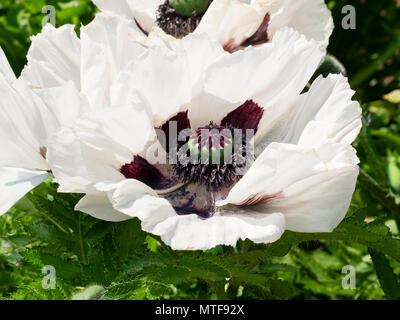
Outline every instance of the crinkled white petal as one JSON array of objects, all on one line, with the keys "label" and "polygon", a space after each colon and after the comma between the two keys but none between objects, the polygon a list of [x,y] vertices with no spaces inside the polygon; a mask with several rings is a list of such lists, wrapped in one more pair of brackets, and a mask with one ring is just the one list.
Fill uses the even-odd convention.
[{"label": "crinkled white petal", "polygon": [[231,51],[240,46],[244,41],[252,36],[259,28],[265,16],[271,8],[273,1],[269,0],[252,0],[250,4],[237,0],[214,0],[202,18],[202,19],[195,31],[197,33],[206,33],[213,38],[218,40],[224,48]]},{"label": "crinkled white petal", "polygon": [[52,114],[55,119],[54,123],[47,123],[47,125],[52,126],[51,132],[55,132],[62,126],[68,127],[70,126],[85,113],[91,111],[91,107],[88,102],[85,96],[79,92],[72,81],[70,81],[61,86],[43,89],[36,89],[34,91],[42,100],[47,107],[48,112]]},{"label": "crinkled white petal", "polygon": [[[268,122],[282,114],[290,103],[297,98],[306,85],[324,55],[314,41],[307,41],[305,37],[290,29],[286,28],[279,31],[271,42],[260,46],[247,48],[229,55],[222,56],[205,71],[205,90],[192,101],[189,112],[191,120],[198,126],[206,124],[211,120],[218,122],[228,113],[251,98],[264,109],[264,121]],[[278,104],[283,108],[274,108]]]},{"label": "crinkled white petal", "polygon": [[0,148],[2,151],[0,155],[0,165],[5,166],[18,167],[36,170],[48,170],[48,166],[41,153],[42,148],[46,146],[48,136],[51,134],[51,129],[57,121],[40,98],[27,86],[25,82],[19,79],[11,84],[0,74]]},{"label": "crinkled white petal", "polygon": [[128,62],[142,54],[146,49],[137,41],[140,31],[133,22],[117,16],[108,16],[104,14],[98,14],[94,20],[89,24],[81,29],[81,39],[82,53],[81,72],[82,90],[88,98],[91,105],[96,108],[100,109],[110,105],[110,95],[109,90],[112,83],[117,77],[120,71],[125,68]]},{"label": "crinkled white petal", "polygon": [[187,71],[192,79],[193,87],[192,92],[194,93],[200,91],[200,86],[204,80],[205,74],[204,70],[219,59],[229,56],[227,52],[223,50],[219,43],[204,34],[192,34],[185,37],[180,41],[174,42],[173,46],[173,50],[180,52],[187,66]]},{"label": "crinkled white petal", "polygon": [[49,23],[43,29],[41,33],[36,36],[32,37],[32,44],[27,55],[28,63],[22,73],[22,77],[32,86],[39,88],[44,88],[60,86],[68,81],[73,81],[79,91],[80,87],[80,63],[81,51],[80,42],[74,30],[74,25],[65,25],[57,29]]},{"label": "crinkled white petal", "polygon": [[[123,164],[127,162],[130,156],[128,151],[106,138],[94,136],[97,145],[91,146],[84,143],[73,129],[64,128],[53,136],[49,144],[47,154],[47,160],[55,177],[56,182],[60,184],[59,192],[89,193],[93,193],[97,191],[94,186],[97,182],[102,181],[117,182],[122,180],[123,176],[118,170]],[[103,149],[108,148],[108,150]]]},{"label": "crinkled white petal", "polygon": [[131,0],[92,0],[92,1],[102,12],[110,14],[117,15],[130,19],[132,19],[132,10],[131,12],[128,2]]},{"label": "crinkled white petal", "polygon": [[[156,140],[156,133],[154,129],[151,117],[147,108],[143,105],[137,105],[118,108],[109,108],[98,112],[86,113],[82,119],[77,121],[75,129],[78,136],[83,139],[96,139],[96,136],[105,137],[109,140],[115,142],[128,149],[131,154],[140,154],[145,150],[148,145]],[[89,140],[86,140],[85,143],[90,144]],[[95,146],[95,140],[93,140],[93,146]]]},{"label": "crinkled white petal", "polygon": [[328,144],[315,148],[306,147],[295,145],[276,143],[271,143],[256,160],[244,177],[234,186],[225,200],[217,203],[218,207],[230,204],[239,206],[249,203],[249,199],[269,199],[269,201],[258,204],[258,210],[265,213],[272,212],[282,212],[285,216],[287,225],[290,230],[305,232],[323,232],[332,231],[343,218],[349,207],[351,198],[354,191],[358,173],[358,159],[355,151],[351,146],[344,144]]},{"label": "crinkled white petal", "polygon": [[[163,124],[166,120],[180,111],[189,110],[189,117],[193,127],[199,127],[213,121],[218,123],[222,118],[249,99],[255,100],[264,110],[266,122],[279,118],[302,91],[321,60],[323,54],[314,41],[307,41],[305,37],[290,29],[285,29],[278,32],[272,43],[268,43],[258,47],[251,47],[233,54],[226,54],[219,45],[204,35],[191,35],[172,45],[174,52],[164,47],[153,47],[136,60],[131,62],[119,76],[111,90],[111,101],[113,105],[121,105],[137,100],[146,100],[151,106],[157,126]],[[284,107],[277,108],[278,104]]]},{"label": "crinkled white petal", "polygon": [[97,189],[95,185],[100,182],[116,183],[124,179],[119,170],[123,165],[132,161],[135,155],[143,153],[147,147],[156,137],[152,122],[146,110],[136,110],[133,106],[123,108],[112,108],[97,112],[88,113],[78,120],[73,128],[64,128],[52,137],[49,144],[47,158],[62,192],[94,193]]},{"label": "crinkled white petal", "polygon": [[142,99],[146,101],[150,104],[153,114],[156,127],[162,125],[167,120],[178,112],[187,110],[192,104],[191,100],[194,95],[201,90],[204,78],[204,71],[209,65],[223,56],[227,55],[218,43],[210,39],[205,35],[198,35],[192,34],[173,44],[174,52],[165,47],[154,47],[149,49],[144,55],[133,61],[120,75],[118,79],[114,84],[111,90],[111,100],[113,105],[119,105]]},{"label": "crinkled white petal", "polygon": [[4,167],[0,167],[0,216],[5,213],[28,192],[40,184],[47,179],[51,175],[47,172],[43,171],[36,171],[17,168]]},{"label": "crinkled white petal", "polygon": [[354,141],[358,134],[362,125],[361,118],[361,109],[359,103],[351,100],[354,92],[350,87],[346,78],[341,75],[330,75],[326,78],[320,77],[315,80],[308,92],[301,95],[290,105],[287,112],[281,115],[280,119],[267,130],[267,122],[262,122],[260,126],[263,130],[263,135],[260,135],[256,142],[258,144],[257,149],[262,150],[271,142],[281,142],[299,144],[305,146],[316,146],[328,143],[341,143],[350,144]]},{"label": "crinkled white petal", "polygon": [[266,214],[248,212],[232,213],[222,213],[208,219],[202,219],[195,215],[179,216],[167,200],[157,197],[152,189],[143,189],[142,183],[135,180],[126,180],[120,183],[112,197],[114,208],[132,217],[138,217],[142,222],[142,227],[144,231],[160,236],[162,240],[176,250],[204,250],[212,248],[218,245],[227,245],[234,246],[239,239],[250,239],[257,243],[270,243],[279,239],[285,229],[285,220],[283,215],[278,213]]},{"label": "crinkled white petal", "polygon": [[[191,98],[192,80],[185,64],[180,55],[161,47],[151,47],[144,55],[133,61],[129,65],[120,75],[116,83],[112,89],[112,104],[117,105],[132,101],[132,92],[150,104],[154,117],[155,126],[161,126],[166,120],[180,111],[186,110]],[[131,91],[128,91],[130,86]]]},{"label": "crinkled white petal", "polygon": [[38,106],[32,98],[30,91],[23,82],[16,79],[14,74],[2,49],[0,47],[0,147],[2,151],[0,158],[0,165],[4,166],[21,167],[31,169],[41,169],[46,170],[47,166],[43,158],[40,154],[40,145],[39,138],[36,134],[39,128],[35,128],[35,124],[41,126],[44,124],[40,121],[39,123],[35,123],[36,120],[41,118],[37,111]]},{"label": "crinkled white petal", "polygon": [[148,37],[144,39],[143,43],[146,47],[159,46],[171,49],[173,49],[174,44],[179,43],[181,40],[174,37],[164,32],[161,28],[156,25],[149,31]]},{"label": "crinkled white petal", "polygon": [[132,218],[114,209],[106,192],[103,193],[87,194],[79,201],[75,207],[75,210],[83,212],[88,214],[95,218],[107,221],[117,222],[125,221]]},{"label": "crinkled white petal", "polygon": [[129,6],[133,14],[133,17],[135,20],[144,31],[148,33],[150,32],[154,25],[156,20],[156,13],[160,5],[164,3],[164,0],[127,0]]},{"label": "crinkled white petal", "polygon": [[[350,87],[346,78],[340,75],[330,75],[326,80],[320,77],[315,81],[306,95],[304,103],[300,108],[308,110],[303,113],[303,117],[307,117],[307,113],[312,120],[308,122],[301,134],[298,143],[304,146],[313,146],[336,142],[341,143],[350,144],[355,140],[359,133],[362,126],[361,115],[362,111],[358,102],[350,100],[355,92]],[[314,117],[310,116],[313,113],[308,113],[309,109],[314,109]],[[299,119],[296,124],[303,121]]]},{"label": "crinkled white petal", "polygon": [[334,25],[330,10],[327,7],[324,0],[280,0],[270,9],[270,22],[268,28],[268,33],[271,39],[278,30],[284,27],[290,27],[305,35],[309,39],[313,39],[319,42],[322,48],[326,48],[329,43],[329,39],[334,27]]},{"label": "crinkled white petal", "polygon": [[0,46],[0,72],[3,76],[7,82],[13,82],[16,78],[14,73],[3,50]]},{"label": "crinkled white petal", "polygon": [[2,96],[0,103],[0,134],[0,146],[3,151],[0,157],[0,165],[18,167],[29,169],[48,170],[49,168],[44,157],[45,155],[49,137],[55,133],[61,126],[69,126],[79,117],[85,112],[89,110],[88,104],[76,88],[73,82],[67,82],[61,86],[35,90],[29,87],[23,79],[19,79],[10,84],[5,79],[0,76],[0,92]]},{"label": "crinkled white petal", "polygon": [[159,7],[165,0],[92,0],[97,7],[103,12],[114,15],[118,15],[130,19],[134,19],[143,31],[149,33],[155,23],[156,19],[156,13]]},{"label": "crinkled white petal", "polygon": [[211,218],[203,220],[196,215],[176,216],[171,218],[160,224],[151,232],[160,235],[163,241],[169,245],[175,250],[205,250],[210,249],[218,245],[236,246],[238,239],[249,239],[256,243],[271,243],[279,240],[285,229],[285,219],[283,215],[279,213],[266,214],[245,212],[239,213],[234,212],[229,214],[218,214]]},{"label": "crinkled white petal", "polygon": [[326,171],[310,177],[299,182],[285,189],[284,195],[284,199],[273,201],[268,206],[268,212],[272,212],[279,210],[283,212],[285,216],[287,229],[296,232],[332,232],[344,218],[350,206],[352,196],[354,192],[359,171],[357,167],[347,167],[341,169]]}]

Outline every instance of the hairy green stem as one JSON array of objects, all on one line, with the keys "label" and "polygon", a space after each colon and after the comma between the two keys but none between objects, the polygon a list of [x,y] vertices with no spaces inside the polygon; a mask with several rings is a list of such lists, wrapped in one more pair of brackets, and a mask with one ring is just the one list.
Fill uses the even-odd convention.
[{"label": "hairy green stem", "polygon": [[381,204],[392,213],[393,217],[398,221],[400,218],[400,206],[396,204],[395,199],[388,195],[388,190],[383,188],[369,175],[362,169],[360,169],[359,179],[358,180],[361,187],[363,189],[374,199]]},{"label": "hairy green stem", "polygon": [[368,125],[364,120],[363,123],[363,128],[362,126],[361,132],[359,136],[359,141],[360,145],[363,149],[364,150],[369,161],[374,169],[374,174],[377,178],[379,182],[383,182],[387,180],[387,176],[386,172],[383,167],[382,162],[382,161],[377,155],[377,154],[374,149],[374,145],[370,138],[368,127]]},{"label": "hairy green stem", "polygon": [[[45,210],[37,210],[38,213],[42,215],[52,223],[62,232],[66,234],[69,234],[68,230],[67,230],[60,224],[54,219],[50,216],[45,213]],[[26,197],[31,204],[36,208],[36,205],[40,206],[36,199],[35,195],[31,193],[27,193]]]},{"label": "hairy green stem", "polygon": [[85,266],[88,263],[87,260],[84,248],[83,240],[82,227],[82,213],[79,212],[78,215],[78,226],[79,240],[81,252],[82,262]]}]

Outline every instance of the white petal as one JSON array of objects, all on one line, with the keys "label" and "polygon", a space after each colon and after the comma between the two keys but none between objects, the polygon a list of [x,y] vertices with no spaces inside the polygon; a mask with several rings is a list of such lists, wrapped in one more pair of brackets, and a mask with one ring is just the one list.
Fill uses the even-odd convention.
[{"label": "white petal", "polygon": [[229,204],[240,205],[256,203],[252,200],[264,199],[269,201],[260,202],[258,210],[264,213],[273,212],[281,212],[285,215],[287,224],[291,230],[307,232],[321,232],[332,231],[343,218],[349,207],[351,198],[354,191],[358,172],[357,164],[358,160],[354,150],[351,146],[343,144],[329,144],[316,148],[307,148],[295,145],[272,143],[264,151],[245,175],[231,190],[226,200],[219,202],[219,207]]},{"label": "white petal", "polygon": [[121,222],[132,218],[115,210],[112,205],[108,197],[107,193],[98,193],[94,194],[88,194],[83,197],[78,203],[74,209],[88,214],[95,218],[107,221],[116,222]]},{"label": "white petal", "polygon": [[152,230],[157,224],[172,216],[176,215],[175,211],[167,200],[158,197],[155,191],[140,181],[132,179],[128,179],[121,182],[116,186],[115,191],[112,196],[112,202],[115,209],[131,217],[138,217],[142,222],[143,230],[148,231]]},{"label": "white petal", "polygon": [[285,221],[282,214],[265,214],[244,212],[219,214],[211,218],[203,220],[196,215],[179,216],[168,201],[157,197],[153,190],[144,187],[142,183],[135,180],[125,180],[119,184],[113,196],[114,207],[127,215],[139,218],[142,222],[142,227],[144,231],[160,236],[162,240],[176,250],[204,250],[212,248],[218,245],[235,245],[238,239],[250,239],[257,243],[270,243],[279,239],[285,228]]},{"label": "white petal", "polygon": [[14,80],[13,84],[9,84],[3,79],[0,79],[0,91],[2,94],[2,99],[0,102],[0,121],[1,125],[0,130],[1,134],[0,145],[3,151],[0,157],[0,165],[7,166],[20,167],[28,169],[36,169],[47,170],[48,166],[45,160],[45,153],[49,137],[54,133],[62,126],[69,126],[79,117],[85,112],[89,110],[88,105],[85,100],[80,94],[72,82],[66,82],[63,86],[43,89],[32,90],[22,79]]},{"label": "white petal", "polygon": [[250,5],[239,0],[214,0],[202,18],[202,19],[195,31],[197,33],[206,33],[213,38],[218,40],[227,50],[231,51],[240,46],[244,41],[252,36],[259,28],[265,16],[270,9],[273,1],[265,0],[253,0]]},{"label": "white petal", "polygon": [[219,245],[235,246],[239,239],[249,239],[256,243],[271,243],[277,241],[281,236],[285,229],[285,219],[283,215],[279,213],[273,214],[266,214],[243,212],[242,213],[218,214],[211,218],[203,220],[196,215],[178,216],[172,217],[156,226],[153,231],[148,231],[161,236],[162,240],[169,245],[175,250],[207,250]]},{"label": "white petal", "polygon": [[351,201],[355,188],[358,175],[358,167],[348,167],[342,169],[326,171],[310,177],[289,187],[285,191],[285,198],[281,200],[272,201],[268,207],[268,212],[280,210],[284,213],[286,220],[286,229],[297,232],[332,232],[344,218],[350,206]]},{"label": "white petal", "polygon": [[170,50],[166,47],[152,47],[144,55],[133,61],[121,74],[111,90],[112,94],[112,105],[118,105],[125,104],[133,98],[138,96],[142,99],[146,100],[150,105],[155,119],[155,126],[163,125],[165,121],[180,111],[185,111],[192,105],[191,98],[198,92],[202,86],[204,71],[208,66],[219,58],[228,54],[224,52],[218,43],[209,39],[206,35],[193,35],[188,36],[172,45],[174,51]]},{"label": "white petal", "polygon": [[40,88],[56,87],[61,85],[68,81],[73,81],[77,88],[80,89],[80,57],[81,53],[80,42],[74,30],[74,25],[65,25],[57,29],[50,24],[47,24],[41,33],[32,38],[32,44],[28,53],[28,64],[22,73],[22,77],[32,86]]},{"label": "white petal", "polygon": [[[81,120],[77,121],[76,131],[78,135],[85,143],[89,144],[89,140],[85,140],[92,136],[104,137],[128,149],[133,154],[140,154],[144,151],[148,145],[156,140],[156,133],[154,129],[152,119],[147,108],[143,105],[132,106],[117,108],[110,108],[97,112],[88,113],[84,115]],[[96,142],[93,140],[92,146]]]},{"label": "white petal", "polygon": [[116,183],[124,179],[123,175],[119,172],[121,166],[132,161],[134,156],[143,152],[150,141],[154,140],[156,136],[151,121],[145,110],[137,111],[130,107],[124,108],[107,109],[100,112],[85,114],[82,119],[76,122],[76,126],[72,129],[65,128],[52,137],[48,149],[47,158],[62,192],[76,192],[81,193],[94,192],[96,189],[95,185],[100,182]]},{"label": "white petal", "polygon": [[42,148],[46,146],[47,138],[51,132],[50,128],[56,120],[49,112],[41,99],[21,80],[17,80],[10,84],[0,73],[0,96],[2,97],[0,101],[0,148],[2,152],[0,156],[0,165],[5,166],[18,167],[36,170],[47,170],[48,168],[45,160],[41,154]]},{"label": "white petal", "polygon": [[11,82],[15,80],[16,78],[14,73],[10,65],[4,52],[2,48],[0,46],[0,72],[5,78],[8,82]]},{"label": "white petal", "polygon": [[197,92],[200,88],[198,87],[204,82],[204,71],[209,66],[219,59],[224,56],[229,56],[229,53],[223,50],[220,44],[210,38],[205,34],[190,34],[182,39],[181,41],[174,42],[173,46],[173,50],[178,51],[186,61],[187,67],[187,71],[192,79],[194,85],[193,92]]},{"label": "white petal", "polygon": [[18,168],[14,168],[0,167],[0,216],[5,213],[28,192],[40,184],[48,178],[50,174],[44,171],[35,171],[22,169]]},{"label": "white petal", "polygon": [[104,12],[109,14],[116,15],[129,19],[133,19],[139,25],[141,29],[148,33],[150,32],[154,25],[156,20],[156,13],[159,7],[165,0],[101,0],[92,0],[99,9]]},{"label": "white petal", "polygon": [[[116,144],[112,150],[113,142],[103,138],[97,138],[97,146],[92,147],[85,144],[80,140],[76,133],[70,129],[64,128],[51,138],[49,145],[47,155],[47,159],[58,184],[60,184],[59,191],[62,192],[87,193],[88,192],[92,193],[97,191],[94,185],[100,181],[117,182],[122,180],[124,176],[117,170],[130,159],[128,152]],[[108,147],[108,150],[101,150],[104,146]],[[119,157],[127,159],[126,161],[119,159]]]},{"label": "white petal", "polygon": [[362,125],[361,118],[361,109],[358,102],[351,100],[354,93],[351,89],[346,78],[341,75],[330,75],[326,78],[320,77],[315,80],[308,92],[302,95],[290,105],[287,112],[281,115],[280,120],[275,123],[269,131],[264,132],[264,136],[260,136],[257,143],[261,145],[257,147],[262,149],[272,141],[299,144],[306,146],[316,146],[328,143],[343,143],[350,144],[354,141],[358,134]]},{"label": "white petal", "polygon": [[36,89],[35,92],[43,101],[47,107],[48,111],[53,115],[56,120],[53,125],[49,123],[47,124],[52,125],[55,127],[50,132],[56,132],[60,127],[64,126],[68,127],[70,126],[85,113],[91,111],[89,104],[85,96],[78,91],[72,81],[68,81],[64,85],[57,87],[42,89]]},{"label": "white petal", "polygon": [[175,44],[180,42],[181,40],[174,37],[164,32],[161,28],[156,25],[150,30],[150,31],[146,39],[142,42],[146,47],[159,46],[167,48],[172,49]]},{"label": "white petal", "polygon": [[139,42],[135,41],[140,30],[130,21],[116,16],[113,17],[102,14],[98,14],[94,20],[89,24],[81,29],[82,59],[82,90],[87,96],[91,105],[96,108],[100,109],[110,105],[109,88],[121,70],[125,68],[128,62],[143,53],[145,49]]},{"label": "white petal", "polygon": [[268,33],[272,38],[278,30],[284,27],[290,27],[305,35],[309,39],[313,39],[319,42],[324,49],[329,45],[329,39],[334,27],[333,21],[330,10],[327,7],[324,0],[279,0],[270,10],[271,17],[268,29]]},{"label": "white petal", "polygon": [[[207,123],[209,115],[213,115],[213,120],[218,122],[228,113],[247,100],[252,99],[264,108],[264,120],[268,123],[281,114],[285,112],[285,108],[274,108],[277,104],[284,106],[290,105],[291,101],[297,98],[306,85],[322,58],[323,54],[314,41],[306,41],[305,37],[290,29],[282,29],[277,33],[272,42],[260,46],[247,48],[229,55],[223,56],[208,68],[205,75],[205,90],[200,99],[191,105],[190,120],[196,119],[196,125]],[[269,126],[264,123],[264,127]]]},{"label": "white petal", "polygon": [[93,3],[103,12],[110,14],[118,15],[132,20],[133,14],[128,4],[129,0],[92,0]]},{"label": "white petal", "polygon": [[[321,145],[327,143],[341,143],[350,144],[355,140],[359,133],[362,126],[360,104],[356,101],[351,100],[354,92],[350,87],[346,78],[340,75],[330,75],[327,79],[319,78],[314,82],[307,94],[302,108],[317,111],[308,123],[301,134],[299,141],[300,145],[310,146]],[[306,112],[304,112],[303,117],[305,116]]]},{"label": "white petal", "polygon": [[[193,78],[191,78],[184,60],[182,56],[165,48],[159,47],[152,47],[142,56],[132,62],[120,76],[116,84],[112,89],[112,103],[118,105],[125,103],[129,100],[130,93],[135,92],[142,98],[148,102],[151,107],[154,117],[155,125],[159,126],[180,111],[186,110],[191,98]],[[132,91],[128,91],[130,86]]]},{"label": "white petal", "polygon": [[133,13],[133,17],[142,29],[147,32],[150,32],[155,23],[156,19],[156,13],[159,7],[165,0],[127,0],[130,8]]}]

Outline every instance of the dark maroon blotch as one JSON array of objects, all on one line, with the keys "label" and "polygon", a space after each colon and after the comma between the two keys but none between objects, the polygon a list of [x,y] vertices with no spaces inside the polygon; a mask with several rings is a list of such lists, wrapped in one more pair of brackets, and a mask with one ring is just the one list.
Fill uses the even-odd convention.
[{"label": "dark maroon blotch", "polygon": [[270,20],[270,16],[268,12],[263,20],[262,24],[260,26],[253,36],[252,36],[245,41],[243,42],[242,46],[259,45],[265,43],[269,41],[268,32],[268,28]]},{"label": "dark maroon blotch", "polygon": [[282,194],[282,192],[280,192],[275,194],[269,195],[264,195],[260,193],[255,194],[250,196],[237,205],[241,206],[254,206],[262,203],[266,203],[276,199],[279,198]]},{"label": "dark maroon blotch", "polygon": [[229,127],[243,130],[250,129],[254,130],[254,134],[257,132],[259,123],[263,115],[264,111],[258,104],[251,100],[247,100],[244,104],[228,114],[221,122],[221,125],[225,127]]},{"label": "dark maroon blotch", "polygon": [[121,167],[120,172],[128,179],[135,179],[140,181],[144,183],[153,189],[159,189],[164,183],[165,178],[161,172],[157,168],[152,165],[145,159],[139,156],[135,156],[133,162],[126,164]]},{"label": "dark maroon blotch", "polygon": [[[177,134],[179,135],[180,132],[186,129],[190,129],[190,121],[188,117],[188,111],[184,111],[186,112],[180,112],[175,116],[171,118],[164,124],[158,129],[160,129],[165,133],[166,139],[166,146],[163,146],[167,152],[169,152],[169,148],[170,130],[170,122],[176,121],[177,125]],[[159,138],[160,142],[163,140]],[[177,140],[177,137],[173,137],[176,138]]]}]

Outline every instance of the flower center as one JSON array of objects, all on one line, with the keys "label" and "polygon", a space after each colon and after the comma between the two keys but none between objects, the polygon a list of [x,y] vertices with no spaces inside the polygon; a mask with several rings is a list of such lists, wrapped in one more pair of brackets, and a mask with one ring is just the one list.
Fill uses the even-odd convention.
[{"label": "flower center", "polygon": [[157,16],[157,24],[163,31],[179,39],[182,38],[195,30],[199,24],[206,10],[213,0],[166,0],[163,4],[159,6],[156,16]]},{"label": "flower center", "polygon": [[210,124],[210,125],[200,128],[193,132],[178,153],[178,162],[175,166],[175,172],[186,182],[205,184],[209,188],[216,190],[221,189],[222,187],[231,185],[239,179],[247,165],[250,157],[247,148],[247,140],[244,136],[241,130],[233,129],[218,125]]},{"label": "flower center", "polygon": [[188,146],[190,151],[201,160],[209,162],[211,164],[222,164],[231,157],[233,148],[233,139],[231,131],[221,126],[210,125],[205,127],[197,129],[191,136],[188,141]]}]

